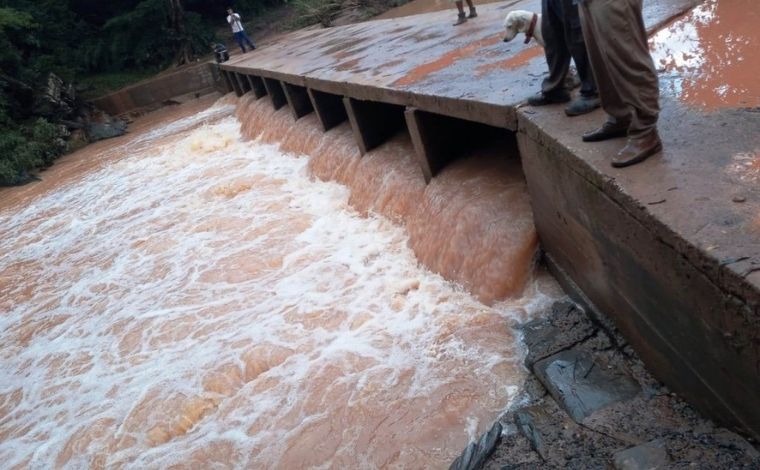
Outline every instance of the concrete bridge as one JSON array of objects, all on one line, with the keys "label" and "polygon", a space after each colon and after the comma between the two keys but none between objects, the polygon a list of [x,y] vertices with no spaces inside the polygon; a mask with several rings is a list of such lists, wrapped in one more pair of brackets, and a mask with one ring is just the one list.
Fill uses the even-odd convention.
[{"label": "concrete bridge", "polygon": [[[760,112],[734,105],[706,111],[689,107],[682,99],[684,75],[677,70],[661,74],[663,90],[660,131],[665,145],[664,154],[629,169],[614,170],[608,159],[622,144],[621,140],[587,145],[578,136],[603,122],[602,111],[571,119],[564,116],[560,107],[522,108],[525,97],[537,91],[546,68],[541,49],[534,44],[524,45],[520,38],[508,44],[501,42],[501,21],[509,9],[540,10],[540,1],[520,0],[479,7],[480,17],[454,29],[451,11],[293,33],[269,47],[236,58],[221,67],[225,89],[270,100],[275,108],[288,106],[295,120],[314,111],[325,131],[349,119],[360,152],[366,153],[397,132],[409,132],[425,179],[429,181],[473,139],[484,138],[497,128],[514,136],[521,155],[545,260],[568,292],[603,323],[610,317],[658,378],[713,419],[760,439],[760,248]],[[658,30],[700,2],[696,0],[646,0],[645,18],[650,31]],[[760,52],[744,60],[760,61]]]}]

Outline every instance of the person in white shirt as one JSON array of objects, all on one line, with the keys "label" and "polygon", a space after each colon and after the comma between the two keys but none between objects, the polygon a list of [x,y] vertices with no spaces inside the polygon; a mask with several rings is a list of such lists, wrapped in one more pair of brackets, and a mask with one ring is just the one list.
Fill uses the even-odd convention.
[{"label": "person in white shirt", "polygon": [[227,9],[228,16],[227,17],[227,22],[231,26],[234,38],[242,50],[243,54],[247,52],[245,46],[246,43],[250,48],[250,50],[254,50],[255,46],[244,30],[240,15],[234,12],[231,7]]}]

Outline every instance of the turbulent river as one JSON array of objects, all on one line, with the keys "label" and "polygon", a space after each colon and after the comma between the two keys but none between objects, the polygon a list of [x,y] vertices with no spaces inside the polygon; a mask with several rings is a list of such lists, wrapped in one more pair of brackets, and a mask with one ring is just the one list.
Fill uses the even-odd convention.
[{"label": "turbulent river", "polygon": [[445,468],[472,438],[484,431],[515,398],[524,377],[520,340],[509,325],[528,320],[561,294],[552,279],[532,266],[536,243],[526,192],[515,160],[486,149],[451,166],[426,187],[412,157],[408,137],[402,136],[360,159],[346,124],[323,135],[312,116],[294,124],[286,108],[275,113],[265,100],[227,97],[212,104],[178,107],[135,122],[132,134],[73,153],[42,174],[43,182],[0,190],[0,459],[3,468]]}]

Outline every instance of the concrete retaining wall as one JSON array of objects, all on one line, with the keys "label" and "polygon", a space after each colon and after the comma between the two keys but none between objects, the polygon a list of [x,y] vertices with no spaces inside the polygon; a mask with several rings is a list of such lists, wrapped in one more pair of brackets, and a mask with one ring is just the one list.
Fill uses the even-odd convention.
[{"label": "concrete retaining wall", "polygon": [[547,135],[546,131],[525,120],[517,136],[540,241],[550,267],[567,291],[599,316],[609,316],[641,356],[654,375],[708,415],[722,423],[731,425],[756,436],[760,435],[760,408],[756,401],[760,387],[756,341],[758,324],[747,320],[757,316],[753,300],[736,296],[738,285],[730,292],[709,276],[702,267],[691,262],[677,244],[668,243],[664,224],[641,221],[633,211],[641,201],[631,200],[630,206],[620,201],[621,191],[600,175],[586,175],[576,169],[584,162],[569,149]]},{"label": "concrete retaining wall", "polygon": [[119,115],[124,113],[146,109],[154,109],[168,100],[179,101],[208,94],[217,90],[219,78],[218,68],[216,64],[210,63],[202,63],[176,72],[160,76],[128,87],[92,101],[97,107],[112,115]]}]

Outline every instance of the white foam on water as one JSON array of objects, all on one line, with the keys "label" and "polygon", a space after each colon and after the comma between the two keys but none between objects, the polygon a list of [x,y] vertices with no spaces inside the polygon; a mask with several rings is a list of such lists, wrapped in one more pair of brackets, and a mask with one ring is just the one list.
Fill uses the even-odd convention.
[{"label": "white foam on water", "polygon": [[[163,126],[119,149],[131,155],[38,199],[29,207],[0,215],[0,235],[4,250],[0,265],[0,454],[5,467],[60,468],[435,468],[445,466],[510,403],[524,377],[520,364],[522,352],[507,322],[527,319],[553,299],[535,284],[523,298],[486,307],[457,286],[421,268],[407,246],[407,233],[376,214],[363,219],[349,205],[345,187],[312,180],[306,171],[307,158],[284,154],[274,146],[240,140],[240,124],[229,115],[234,107],[222,104],[200,115]],[[171,144],[152,148],[147,144],[174,133],[183,137]]]}]

